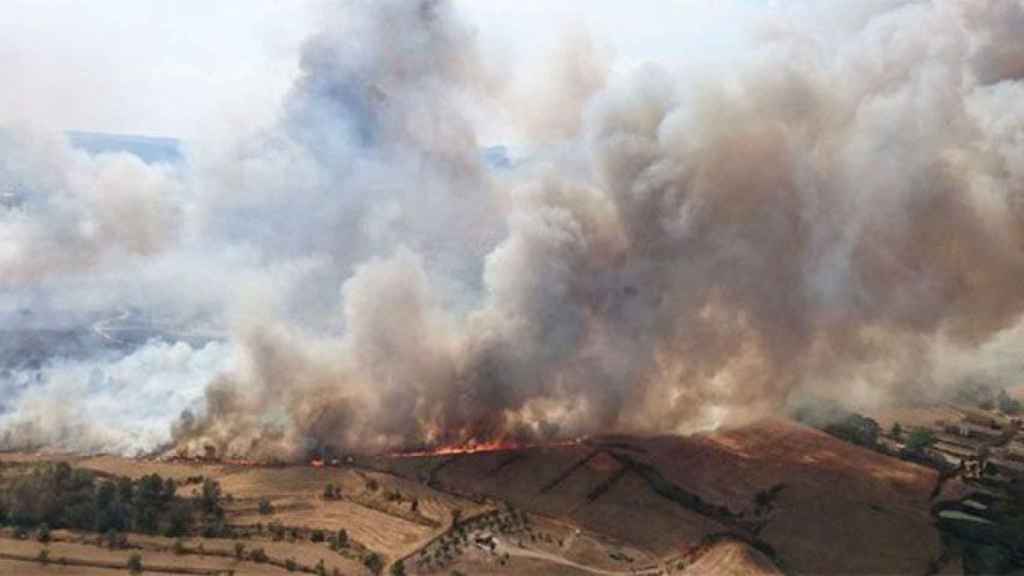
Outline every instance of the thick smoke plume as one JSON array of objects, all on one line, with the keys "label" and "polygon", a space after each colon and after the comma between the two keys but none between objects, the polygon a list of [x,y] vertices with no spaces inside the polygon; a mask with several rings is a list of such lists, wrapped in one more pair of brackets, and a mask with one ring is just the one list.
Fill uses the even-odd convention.
[{"label": "thick smoke plume", "polygon": [[[821,8],[799,3],[781,15],[766,15],[756,38],[720,67],[671,70],[653,65],[614,71],[584,38],[563,51],[551,82],[561,96],[535,95],[541,106],[523,106],[523,95],[488,65],[480,40],[447,1],[391,1],[340,3],[303,49],[300,78],[287,98],[278,123],[223,149],[193,151],[194,173],[180,182],[190,200],[179,234],[163,210],[150,209],[138,221],[165,223],[113,235],[102,243],[122,252],[191,254],[202,245],[239,277],[221,288],[234,330],[232,361],[172,426],[176,448],[198,454],[211,445],[223,455],[298,458],[312,450],[373,451],[506,440],[533,441],[608,432],[686,432],[733,424],[780,411],[804,394],[823,394],[862,404],[935,396],[974,369],[969,358],[989,359],[986,347],[1015,342],[1024,302],[1024,108],[1024,36],[1018,34],[1024,6],[1017,0],[982,3],[879,1]],[[489,162],[479,135],[494,120],[523,112],[521,152],[507,162]],[[32,282],[40,271],[18,263],[13,282]],[[78,264],[105,253],[86,243],[88,254],[67,256]]]}]

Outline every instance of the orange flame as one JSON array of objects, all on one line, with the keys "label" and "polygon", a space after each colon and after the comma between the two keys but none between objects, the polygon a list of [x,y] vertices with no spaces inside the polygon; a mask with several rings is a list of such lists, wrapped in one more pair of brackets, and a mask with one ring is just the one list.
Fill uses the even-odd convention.
[{"label": "orange flame", "polygon": [[544,447],[569,447],[579,445],[580,439],[556,442],[538,443],[524,443],[496,440],[480,443],[473,441],[464,444],[443,446],[428,450],[408,451],[393,453],[388,456],[399,458],[435,456],[460,455],[504,451],[520,450]]}]

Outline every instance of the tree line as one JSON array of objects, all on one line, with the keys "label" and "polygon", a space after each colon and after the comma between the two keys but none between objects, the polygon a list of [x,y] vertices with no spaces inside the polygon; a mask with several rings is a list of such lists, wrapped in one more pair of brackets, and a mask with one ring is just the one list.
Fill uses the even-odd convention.
[{"label": "tree line", "polygon": [[152,474],[136,479],[100,475],[93,471],[72,468],[67,462],[34,466],[27,470],[19,466],[19,473],[0,475],[0,525],[11,525],[23,529],[70,529],[101,532],[132,532],[177,537],[200,531],[206,536],[220,536],[225,528],[220,488],[217,482],[205,478],[192,498],[177,497],[178,485],[174,479]]}]

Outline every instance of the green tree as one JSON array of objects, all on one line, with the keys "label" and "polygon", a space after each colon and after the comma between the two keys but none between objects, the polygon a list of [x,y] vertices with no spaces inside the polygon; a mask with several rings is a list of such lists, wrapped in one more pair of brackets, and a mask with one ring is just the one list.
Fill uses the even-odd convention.
[{"label": "green tree", "polygon": [[890,435],[894,438],[898,440],[902,437],[903,431],[902,427],[899,422],[894,422],[891,428]]},{"label": "green tree", "polygon": [[904,449],[912,453],[918,453],[922,451],[933,444],[935,440],[933,433],[929,430],[922,428],[917,428],[909,433]]},{"label": "green tree", "polygon": [[201,492],[198,498],[197,504],[202,511],[207,514],[214,514],[223,513],[220,506],[221,492],[219,483],[208,478],[203,481]]}]

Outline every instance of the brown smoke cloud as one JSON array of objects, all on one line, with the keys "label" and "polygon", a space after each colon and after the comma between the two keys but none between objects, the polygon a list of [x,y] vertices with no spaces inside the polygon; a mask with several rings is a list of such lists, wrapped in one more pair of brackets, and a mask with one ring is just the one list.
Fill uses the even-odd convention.
[{"label": "brown smoke cloud", "polygon": [[[355,29],[330,28],[309,44],[292,101],[300,130],[341,111],[356,119],[352,134],[416,169],[392,166],[391,185],[412,189],[424,181],[434,206],[410,217],[412,232],[353,266],[341,290],[339,331],[316,334],[282,316],[253,314],[238,331],[244,361],[210,385],[199,413],[184,415],[173,432],[180,447],[197,451],[210,444],[224,454],[299,457],[312,448],[369,451],[504,439],[552,439],[611,431],[682,432],[730,424],[781,410],[798,395],[822,390],[862,402],[935,394],[949,379],[936,368],[936,345],[971,351],[1017,323],[1024,308],[1024,211],[1021,202],[1024,148],[1008,122],[1022,118],[1012,99],[1023,94],[1017,56],[1024,52],[1019,1],[980,4],[876,2],[857,11],[856,25],[824,40],[802,23],[768,26],[765,41],[733,67],[680,79],[657,67],[643,67],[611,82],[583,44],[561,53],[564,74],[552,84],[577,87],[546,102],[551,131],[563,141],[554,158],[534,157],[515,168],[489,175],[479,161],[470,103],[494,90],[472,35],[447,2],[369,2],[354,13]],[[434,237],[465,242],[466,270],[478,273],[479,298],[455,297],[429,241]],[[471,216],[482,214],[488,225],[476,227]]]}]

